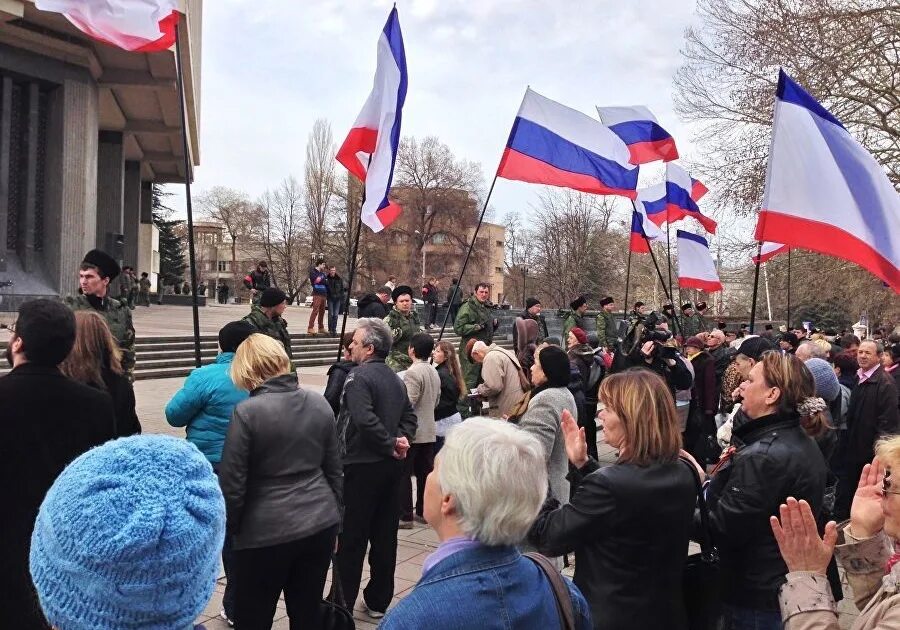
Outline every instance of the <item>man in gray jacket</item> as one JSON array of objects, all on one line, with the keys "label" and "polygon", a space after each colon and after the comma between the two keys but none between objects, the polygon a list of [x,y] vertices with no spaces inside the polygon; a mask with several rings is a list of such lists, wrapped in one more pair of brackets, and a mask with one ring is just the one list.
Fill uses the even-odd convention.
[{"label": "man in gray jacket", "polygon": [[[436,438],[435,411],[440,395],[441,383],[437,371],[428,361],[434,347],[434,341],[429,333],[419,332],[412,336],[408,350],[408,354],[413,363],[403,374],[403,381],[418,421],[415,437],[405,460],[400,487],[400,501],[401,513],[399,529],[412,529],[414,519],[421,523],[425,523],[423,515],[425,482],[434,465],[434,450]],[[417,495],[414,515],[413,507],[411,476],[416,476]]]},{"label": "man in gray jacket", "polygon": [[359,365],[347,375],[336,426],[343,451],[345,512],[336,561],[341,575],[343,590],[348,606],[354,607],[358,593],[366,550],[369,545],[370,579],[363,593],[364,604],[370,617],[380,620],[393,597],[398,525],[397,490],[405,456],[416,433],[417,420],[403,383],[384,362],[392,346],[392,332],[381,319],[363,318],[358,321],[349,349],[352,361]]}]

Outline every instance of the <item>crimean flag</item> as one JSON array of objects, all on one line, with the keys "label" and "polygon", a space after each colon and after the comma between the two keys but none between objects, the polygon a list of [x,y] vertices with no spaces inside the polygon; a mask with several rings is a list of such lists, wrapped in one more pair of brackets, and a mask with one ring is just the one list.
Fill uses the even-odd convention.
[{"label": "crimean flag", "polygon": [[624,106],[620,107],[596,107],[601,121],[626,144],[629,150],[631,163],[637,165],[661,160],[667,162],[679,158],[674,138],[658,122],[655,117],[646,106]]},{"label": "crimean flag", "polygon": [[656,198],[657,196],[664,197],[665,184],[659,184],[638,191],[633,210],[630,239],[630,251],[637,253],[649,253],[650,249],[647,240],[654,241],[662,240],[664,236],[660,229],[650,218],[646,211],[654,206],[646,200]]},{"label": "crimean flag", "polygon": [[347,168],[350,173],[365,182],[365,199],[361,214],[362,221],[375,232],[379,232],[396,220],[402,212],[402,207],[389,199],[389,195],[400,138],[402,110],[406,98],[408,79],[404,45],[396,6],[391,11],[378,41],[376,73],[373,88],[354,124],[336,155],[337,161]]},{"label": "crimean flag", "polygon": [[624,196],[634,200],[639,169],[629,163],[630,155],[628,149],[619,137],[598,121],[582,113],[543,96],[528,88],[514,123],[496,176],[512,180],[563,187],[589,193]]},{"label": "crimean flag", "polygon": [[721,291],[722,287],[707,241],[701,236],[677,229],[678,282],[680,287],[694,288],[709,292]]},{"label": "crimean flag", "polygon": [[766,262],[770,259],[779,254],[787,252],[791,247],[780,243],[764,242],[759,250],[759,255],[753,255],[751,259],[754,264],[760,264]]},{"label": "crimean flag", "polygon": [[780,71],[777,89],[772,137],[763,203],[759,215],[755,236],[758,241],[774,241],[793,247],[801,247],[852,262],[866,269],[900,293],[900,196],[889,181],[884,169],[873,157],[847,130],[842,123],[785,73]]},{"label": "crimean flag", "polygon": [[132,52],[156,52],[170,49],[175,43],[176,31],[179,17],[177,0],[35,0],[35,5],[40,10],[62,14],[77,28],[94,39]]}]

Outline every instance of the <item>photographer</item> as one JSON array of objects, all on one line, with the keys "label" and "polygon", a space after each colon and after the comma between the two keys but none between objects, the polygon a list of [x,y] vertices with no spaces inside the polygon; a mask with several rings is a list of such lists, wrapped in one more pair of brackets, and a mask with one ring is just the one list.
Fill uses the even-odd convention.
[{"label": "photographer", "polygon": [[628,356],[628,367],[638,367],[651,370],[661,376],[666,382],[674,397],[676,390],[685,390],[691,388],[693,379],[691,372],[683,362],[675,346],[666,345],[672,338],[672,334],[667,328],[667,321],[654,311],[646,316],[639,340]]}]

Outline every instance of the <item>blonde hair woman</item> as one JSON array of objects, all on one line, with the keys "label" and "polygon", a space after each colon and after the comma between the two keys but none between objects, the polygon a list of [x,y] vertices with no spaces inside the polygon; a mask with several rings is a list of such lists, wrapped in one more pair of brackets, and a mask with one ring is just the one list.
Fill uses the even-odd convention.
[{"label": "blonde hair woman", "polygon": [[122,353],[104,318],[95,311],[75,311],[76,331],[75,344],[66,359],[58,366],[62,373],[73,380],[106,392],[112,397],[116,421],[115,432],[117,438],[141,433],[141,427],[136,412],[133,386],[125,374],[121,364]]},{"label": "blonde hair woman", "polygon": [[284,591],[286,608],[293,625],[300,621],[318,628],[319,606],[340,520],[343,484],[343,474],[333,413],[324,396],[299,387],[283,345],[267,335],[252,334],[238,346],[231,368],[231,377],[238,387],[250,391],[250,397],[236,406],[228,432],[218,474],[228,513],[226,535],[233,537],[235,590],[234,620],[237,627],[258,628],[271,626],[280,592]]},{"label": "blonde hair woman", "polygon": [[605,377],[599,389],[599,415],[606,442],[619,450],[616,464],[602,468],[588,456],[584,428],[579,429],[571,413],[563,412],[562,428],[567,456],[574,469],[571,476],[575,491],[568,505],[559,507],[556,501],[548,501],[531,529],[528,540],[543,553],[556,556],[575,551],[576,563],[574,580],[590,604],[595,628],[609,630],[620,628],[653,628],[686,629],[687,623],[682,594],[683,571],[692,524],[696,494],[695,479],[687,463],[679,461],[681,441],[674,400],[663,378],[648,370],[632,369]]}]

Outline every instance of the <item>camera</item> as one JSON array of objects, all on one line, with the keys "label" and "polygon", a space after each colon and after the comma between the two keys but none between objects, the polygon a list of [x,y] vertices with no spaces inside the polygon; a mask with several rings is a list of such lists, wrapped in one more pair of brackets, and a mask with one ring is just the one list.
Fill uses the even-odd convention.
[{"label": "camera", "polygon": [[659,322],[666,321],[655,311],[647,315],[643,320],[644,328],[641,332],[640,341],[641,344],[651,341],[659,345],[669,340],[672,336],[671,331],[655,329]]}]

